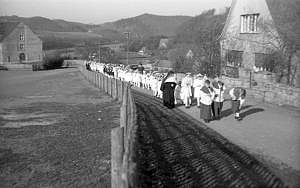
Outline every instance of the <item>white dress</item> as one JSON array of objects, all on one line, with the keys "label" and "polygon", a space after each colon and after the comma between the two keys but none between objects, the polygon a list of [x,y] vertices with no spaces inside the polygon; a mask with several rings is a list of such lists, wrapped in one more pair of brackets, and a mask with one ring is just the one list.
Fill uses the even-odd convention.
[{"label": "white dress", "polygon": [[193,81],[191,77],[187,76],[183,78],[182,81],[182,98],[188,98],[192,96],[192,92],[191,87],[193,83]]},{"label": "white dress", "polygon": [[200,91],[203,85],[203,80],[198,78],[196,79],[195,79],[193,84],[194,90],[194,98],[200,98],[201,97],[200,92]]}]

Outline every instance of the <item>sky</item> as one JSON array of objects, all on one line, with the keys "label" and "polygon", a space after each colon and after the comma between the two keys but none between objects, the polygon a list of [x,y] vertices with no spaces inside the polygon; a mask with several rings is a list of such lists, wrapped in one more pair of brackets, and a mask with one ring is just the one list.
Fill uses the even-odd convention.
[{"label": "sky", "polygon": [[215,8],[219,10],[231,4],[231,0],[0,0],[0,16],[9,15],[7,16],[14,15],[25,17],[41,16],[53,19],[64,19],[68,21],[73,21],[85,23],[91,23],[98,24],[117,20],[123,18],[134,17],[145,13],[161,15],[185,15],[192,16],[199,15],[204,10]]}]

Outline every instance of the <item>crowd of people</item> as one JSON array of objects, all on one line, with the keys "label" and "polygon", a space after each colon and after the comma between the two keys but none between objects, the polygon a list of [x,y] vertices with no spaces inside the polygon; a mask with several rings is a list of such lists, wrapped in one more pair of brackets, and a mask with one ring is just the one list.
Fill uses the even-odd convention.
[{"label": "crowd of people", "polygon": [[[190,73],[186,73],[181,79],[175,72],[171,71],[165,73],[154,71],[145,71],[144,67],[140,64],[134,69],[121,65],[97,63],[90,61],[86,61],[85,64],[88,70],[99,72],[119,80],[131,83],[133,86],[145,89],[151,91],[154,97],[163,99],[163,105],[170,109],[175,108],[176,105],[185,105],[186,108],[190,108],[193,102],[192,98],[195,99],[197,107],[200,108],[200,117],[207,123],[213,120],[219,120],[221,119],[223,104],[225,100],[225,94],[226,88],[224,83],[217,77],[210,79],[205,75],[199,74],[193,75]],[[241,108],[245,101],[246,93],[246,89],[239,87],[235,87],[228,90],[230,98],[235,119],[241,121],[240,112]]]}]

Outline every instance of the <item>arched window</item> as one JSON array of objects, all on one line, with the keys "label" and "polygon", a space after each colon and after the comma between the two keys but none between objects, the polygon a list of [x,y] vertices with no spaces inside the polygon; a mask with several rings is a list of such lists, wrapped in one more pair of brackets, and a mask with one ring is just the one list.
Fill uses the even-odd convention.
[{"label": "arched window", "polygon": [[26,59],[26,57],[24,53],[20,53],[19,56],[19,60],[21,61],[25,61]]}]

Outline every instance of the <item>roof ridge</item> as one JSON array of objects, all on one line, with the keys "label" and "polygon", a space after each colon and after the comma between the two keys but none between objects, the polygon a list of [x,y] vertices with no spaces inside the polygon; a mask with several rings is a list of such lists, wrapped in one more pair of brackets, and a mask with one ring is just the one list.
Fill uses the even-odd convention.
[{"label": "roof ridge", "polygon": [[9,22],[0,22],[0,42],[2,42],[16,27],[22,22],[16,21],[11,21]]}]

